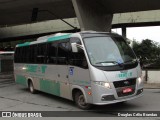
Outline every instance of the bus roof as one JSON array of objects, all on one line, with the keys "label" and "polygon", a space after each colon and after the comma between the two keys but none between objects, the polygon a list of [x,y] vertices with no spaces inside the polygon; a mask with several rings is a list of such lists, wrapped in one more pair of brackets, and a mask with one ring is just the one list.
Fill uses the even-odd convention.
[{"label": "bus roof", "polygon": [[70,38],[71,34],[72,33],[57,33],[57,34],[46,36],[38,38],[37,41],[29,42],[24,42],[26,43],[16,45],[16,47],[21,47],[30,45],[35,44],[48,42],[57,41],[65,39]]},{"label": "bus roof", "polygon": [[[70,36],[76,33],[58,33],[56,34],[49,35],[47,36],[40,37],[36,40],[38,41],[28,42],[24,42],[26,43],[16,45],[16,47],[20,47],[27,46],[34,44],[43,43],[48,42],[57,41],[69,38],[72,37]],[[106,32],[102,32],[90,31],[81,31],[83,32],[78,32],[79,34],[84,35],[83,37],[91,36],[95,36],[93,34],[97,35],[95,34],[99,34],[103,35],[101,34],[106,35],[113,35],[120,36],[118,34]]]}]

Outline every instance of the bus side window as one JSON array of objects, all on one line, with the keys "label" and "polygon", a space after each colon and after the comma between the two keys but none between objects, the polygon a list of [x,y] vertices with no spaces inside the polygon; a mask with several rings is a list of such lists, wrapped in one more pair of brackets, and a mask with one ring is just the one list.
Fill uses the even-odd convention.
[{"label": "bus side window", "polygon": [[19,53],[20,56],[19,57],[20,63],[23,63],[23,47],[20,47],[20,55]]},{"label": "bus side window", "polygon": [[42,44],[38,44],[37,49],[37,56],[36,60],[37,58],[37,63],[43,63],[41,64],[45,63],[46,59],[45,60],[46,56],[45,58],[46,54],[46,44],[44,43]]},{"label": "bus side window", "polygon": [[50,42],[52,43],[48,43],[47,46],[47,63],[52,64],[56,64],[57,59],[56,58],[57,44],[56,42]]},{"label": "bus side window", "polygon": [[18,47],[17,47],[15,51],[14,58],[15,63],[21,62],[19,60],[19,58],[20,54],[19,56],[20,52],[18,51],[20,51]]},{"label": "bus side window", "polygon": [[36,51],[37,45],[33,45],[29,46],[29,54],[28,57],[29,55],[28,63],[35,63],[36,61]]},{"label": "bus side window", "polygon": [[22,51],[22,47],[19,47],[19,52],[18,59],[19,63],[22,63],[22,53],[21,55]]},{"label": "bus side window", "polygon": [[[83,50],[79,48],[77,53],[73,53],[71,49],[70,51],[69,58],[69,64],[75,66],[80,67],[86,69],[88,69],[88,64]],[[70,41],[70,45],[72,43],[76,43],[81,45],[82,44],[79,38],[71,38]]]},{"label": "bus side window", "polygon": [[28,63],[28,50],[29,46],[25,46],[24,48],[23,46],[23,53],[22,55],[23,57],[22,56],[23,60],[22,62],[24,63]]},{"label": "bus side window", "polygon": [[66,41],[62,42],[61,41],[58,45],[58,51],[57,60],[57,64],[62,65],[67,65],[68,63],[68,58],[69,44],[69,40],[68,42]]}]

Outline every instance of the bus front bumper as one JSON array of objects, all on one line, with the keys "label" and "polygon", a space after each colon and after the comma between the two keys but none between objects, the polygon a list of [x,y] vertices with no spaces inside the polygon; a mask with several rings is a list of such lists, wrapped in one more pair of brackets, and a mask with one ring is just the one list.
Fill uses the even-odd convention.
[{"label": "bus front bumper", "polygon": [[115,98],[114,95],[103,95],[101,96],[101,100],[96,102],[93,102],[93,104],[98,105],[104,105],[116,103],[121,102],[128,101],[142,96],[143,94],[143,88],[137,90],[136,94],[130,96],[122,97],[118,99]]}]

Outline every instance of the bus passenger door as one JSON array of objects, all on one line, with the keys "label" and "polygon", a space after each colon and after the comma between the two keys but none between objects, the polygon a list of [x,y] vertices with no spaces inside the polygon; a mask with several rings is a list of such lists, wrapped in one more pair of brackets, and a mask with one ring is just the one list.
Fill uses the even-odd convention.
[{"label": "bus passenger door", "polygon": [[69,79],[71,84],[73,85],[77,85],[82,87],[83,86],[89,86],[89,87],[91,86],[90,81],[90,75],[88,67],[88,64],[83,50],[80,51],[76,53],[71,53],[70,57],[69,74]]},{"label": "bus passenger door", "polygon": [[[79,47],[77,52],[72,52],[72,50],[70,50],[69,57],[69,79],[70,83],[72,86],[72,88],[76,86],[80,87],[77,89],[81,88],[82,91],[82,88],[85,93],[91,92],[91,87],[90,76],[87,60],[83,49],[80,48]],[[74,37],[70,39],[70,43],[75,43],[81,45],[82,45],[82,44],[79,38]],[[92,100],[91,95],[88,95],[87,100],[89,102],[93,101]],[[87,94],[86,95],[87,97]]]},{"label": "bus passenger door", "polygon": [[57,77],[58,75],[58,80],[60,83],[60,96],[68,99],[71,99],[71,95],[69,82],[68,75],[68,52],[69,44],[69,40],[63,40],[63,42],[60,42],[58,45],[57,60],[57,68],[58,72]]}]

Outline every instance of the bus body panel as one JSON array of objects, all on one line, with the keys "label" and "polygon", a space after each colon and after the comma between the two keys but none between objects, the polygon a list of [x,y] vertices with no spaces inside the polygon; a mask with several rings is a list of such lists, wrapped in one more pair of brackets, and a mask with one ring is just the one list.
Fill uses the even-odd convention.
[{"label": "bus body panel", "polygon": [[69,66],[69,78],[71,89],[71,93],[73,89],[77,89],[76,88],[81,90],[87,99],[86,99],[88,103],[92,103],[92,95],[89,95],[88,92],[91,92],[91,80],[90,76],[89,69],[86,69],[74,66]]},{"label": "bus body panel", "polygon": [[[82,91],[82,88],[87,97],[88,101],[92,102],[91,96],[85,93],[87,93],[91,91],[90,89],[91,85],[89,71],[88,69],[85,69],[74,66],[70,66],[54,65],[44,65],[26,64],[27,65],[21,64],[15,64],[15,69],[14,71],[16,84],[17,83],[27,86],[26,87],[28,86],[28,80],[32,80],[33,83],[36,90],[42,91],[48,93],[62,97],[72,100],[72,90],[75,89],[75,86],[79,86],[78,89],[81,88]],[[72,72],[71,70],[72,68]]]},{"label": "bus body panel", "polygon": [[[90,71],[92,71],[91,76],[92,80],[91,84],[93,100],[93,104],[109,104],[111,103],[125,101],[130,99],[135,98],[138,91],[138,90],[143,89],[143,85],[138,85],[137,82],[137,77],[141,77],[139,76],[137,76],[137,68],[132,69],[125,71],[127,73],[123,74],[125,73],[118,71],[109,71],[111,72],[106,71],[102,71],[97,69],[93,67],[89,68],[93,70]],[[130,80],[131,79],[135,79],[136,83],[132,86],[130,86],[130,85],[117,88],[117,91],[113,83],[114,82],[120,82],[128,80],[126,79]],[[126,87],[133,87],[134,89],[134,93],[130,95],[118,97],[117,92]],[[111,87],[111,89],[106,88],[95,84],[96,81],[105,81],[109,83]],[[102,97],[106,97],[107,100],[107,96],[109,96],[107,101],[106,99],[102,100]],[[101,71],[101,77],[100,74],[96,74],[96,73],[100,73]],[[132,76],[130,76],[130,73],[132,73]],[[128,76],[125,74],[129,74]],[[139,67],[138,65],[137,67]]]},{"label": "bus body panel", "polygon": [[[25,86],[28,86],[28,80],[31,80],[33,83],[36,90],[38,90],[55,95],[69,99],[72,99],[71,94],[70,88],[69,81],[66,77],[66,79],[62,78],[63,79],[59,78],[68,74],[68,69],[63,69],[67,66],[59,66],[58,65],[59,69],[57,69],[57,65],[45,65],[25,64],[27,65],[21,64],[16,64],[14,70],[15,78],[15,82],[21,84]],[[58,75],[59,74],[62,76],[58,77]],[[58,70],[61,70],[59,73]]]}]

